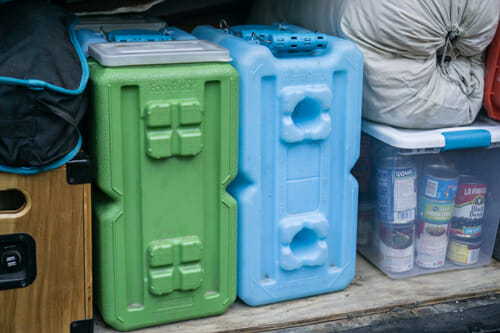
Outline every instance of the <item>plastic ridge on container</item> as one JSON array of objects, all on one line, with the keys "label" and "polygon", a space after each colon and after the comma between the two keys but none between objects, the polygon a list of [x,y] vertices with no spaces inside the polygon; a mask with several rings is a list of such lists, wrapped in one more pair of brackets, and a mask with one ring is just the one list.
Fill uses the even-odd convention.
[{"label": "plastic ridge on container", "polygon": [[310,52],[319,49],[326,49],[328,42],[325,34],[312,32],[306,29],[290,25],[278,24],[273,26],[261,25],[252,25],[238,26],[226,29],[229,33],[247,40],[255,41],[261,45],[267,46],[272,52],[290,52],[294,53],[303,52]]},{"label": "plastic ridge on container", "polygon": [[[274,52],[266,42],[254,39],[247,40],[236,35],[255,31],[254,26],[231,27],[231,31],[200,25],[191,32],[198,38],[212,41],[230,50],[231,63],[240,73],[240,147],[238,176],[228,189],[238,201],[238,297],[250,305],[259,305],[339,290],[347,286],[354,277],[355,265],[355,244],[358,185],[350,172],[359,155],[359,140],[361,113],[362,55],[353,43],[325,35],[325,48],[295,52]],[[283,31],[300,31],[312,35],[310,31],[282,23],[259,30],[282,36]],[[265,40],[277,39],[267,34]]]}]

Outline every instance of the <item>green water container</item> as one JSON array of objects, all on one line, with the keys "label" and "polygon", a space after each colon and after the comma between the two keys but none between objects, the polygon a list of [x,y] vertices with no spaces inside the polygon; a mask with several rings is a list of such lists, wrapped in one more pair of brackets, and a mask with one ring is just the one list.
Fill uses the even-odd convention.
[{"label": "green water container", "polygon": [[226,191],[226,187],[235,177],[237,169],[238,123],[238,73],[227,63],[230,59],[227,50],[207,42],[197,40],[118,44],[90,44],[89,53],[95,60],[89,60],[92,103],[90,119],[88,147],[94,166],[93,210],[95,302],[106,323],[120,331],[223,313],[236,298],[236,232],[237,212],[236,201]]}]

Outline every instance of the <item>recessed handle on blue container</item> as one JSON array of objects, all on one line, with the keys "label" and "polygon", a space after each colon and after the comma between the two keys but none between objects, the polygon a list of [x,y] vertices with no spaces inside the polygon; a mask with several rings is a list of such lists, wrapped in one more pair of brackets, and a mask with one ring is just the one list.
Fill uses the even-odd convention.
[{"label": "recessed handle on blue container", "polygon": [[461,149],[472,148],[489,147],[491,143],[491,135],[488,130],[480,129],[473,130],[468,130],[452,131],[440,133],[445,137],[445,146],[440,150],[443,151],[456,150]]},{"label": "recessed handle on blue container", "polygon": [[169,41],[173,39],[169,31],[162,29],[158,31],[141,29],[126,29],[110,31],[107,34],[103,32],[95,32],[90,29],[78,29],[75,33],[81,48],[86,57],[89,57],[88,49],[90,44],[96,43],[117,42],[138,42],[161,41]]},{"label": "recessed handle on blue container", "polygon": [[228,28],[227,31],[238,37],[248,40],[254,40],[269,48],[274,52],[310,52],[319,49],[326,49],[328,42],[325,34],[318,33],[309,31],[305,29],[296,29],[292,26],[277,24],[279,25],[244,25]]},{"label": "recessed handle on blue container", "polygon": [[108,32],[108,39],[113,42],[136,42],[159,41],[165,41],[172,40],[172,37],[167,34],[163,31],[159,31],[138,29],[127,29],[123,30],[116,30]]}]

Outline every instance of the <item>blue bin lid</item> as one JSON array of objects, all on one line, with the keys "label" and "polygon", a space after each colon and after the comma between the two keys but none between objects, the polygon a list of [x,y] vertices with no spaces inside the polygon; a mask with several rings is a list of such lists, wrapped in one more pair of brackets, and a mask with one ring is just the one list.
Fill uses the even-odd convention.
[{"label": "blue bin lid", "polygon": [[379,140],[391,146],[402,149],[437,149],[442,151],[460,149],[496,146],[500,145],[500,123],[484,116],[480,116],[475,122],[467,126],[434,129],[428,130],[398,128],[365,120],[362,121],[362,131]]}]

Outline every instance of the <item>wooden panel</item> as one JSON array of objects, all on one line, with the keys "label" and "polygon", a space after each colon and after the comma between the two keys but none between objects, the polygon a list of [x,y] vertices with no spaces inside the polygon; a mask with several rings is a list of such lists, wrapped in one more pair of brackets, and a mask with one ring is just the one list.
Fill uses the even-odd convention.
[{"label": "wooden panel", "polygon": [[[363,258],[358,255],[357,260],[356,279],[343,291],[265,306],[257,307],[250,307],[240,302],[233,304],[226,313],[220,316],[195,320],[148,328],[136,332],[145,333],[162,333],[173,332],[180,333],[203,332],[261,332],[267,330],[291,327],[323,322],[385,312],[394,307],[411,307],[417,304],[421,306],[435,304],[452,300],[466,299],[489,293],[500,294],[500,262],[493,260],[490,265],[475,269],[443,272],[419,276],[403,280],[392,280],[387,277]],[[100,320],[96,320],[95,333],[105,333],[116,332]]]},{"label": "wooden panel", "polygon": [[91,185],[86,183],[83,187],[83,212],[84,214],[83,227],[84,247],[83,252],[84,256],[85,282],[85,317],[81,319],[89,319],[93,317],[93,305],[92,260],[92,227],[91,218],[92,214],[91,209]]},{"label": "wooden panel", "polygon": [[[65,166],[58,169],[35,175],[28,176],[0,173],[0,189],[18,189],[27,194],[28,204],[26,208],[15,214],[0,213],[0,234],[21,232],[29,234],[34,238],[36,245],[37,276],[32,284],[24,288],[0,290],[0,332],[5,333],[32,332],[68,332],[72,321],[85,319],[93,314],[88,305],[91,301],[90,236],[90,189],[89,185],[67,185]],[[88,251],[84,251],[85,246]]]}]

